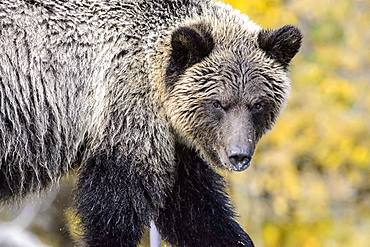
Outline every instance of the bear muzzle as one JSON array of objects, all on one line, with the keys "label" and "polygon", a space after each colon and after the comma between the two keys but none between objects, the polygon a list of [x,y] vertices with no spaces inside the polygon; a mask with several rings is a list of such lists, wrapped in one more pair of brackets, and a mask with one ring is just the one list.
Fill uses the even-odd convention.
[{"label": "bear muzzle", "polygon": [[249,167],[253,153],[254,153],[254,149],[250,148],[231,147],[226,150],[229,161],[232,165],[231,169],[235,171],[243,171]]}]

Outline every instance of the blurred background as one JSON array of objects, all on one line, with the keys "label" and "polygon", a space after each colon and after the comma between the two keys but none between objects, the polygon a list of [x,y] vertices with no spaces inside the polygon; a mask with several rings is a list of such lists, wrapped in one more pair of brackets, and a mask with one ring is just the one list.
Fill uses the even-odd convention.
[{"label": "blurred background", "polygon": [[[278,28],[286,24],[294,24],[300,27],[304,34],[303,46],[299,54],[294,58],[291,68],[292,90],[288,105],[273,131],[269,132],[260,142],[252,165],[247,171],[240,173],[224,173],[228,182],[232,200],[240,217],[238,219],[258,247],[366,247],[370,245],[370,111],[370,0],[225,0],[260,25],[267,28]],[[58,192],[54,189],[42,201],[30,200],[18,208],[7,209],[0,211],[0,247],[17,246],[72,246],[72,242],[67,230],[69,220],[72,193],[73,175],[64,180]],[[13,241],[26,240],[27,245],[10,245],[1,237],[10,232],[14,237]],[[148,246],[148,241],[144,240],[142,246]]]}]

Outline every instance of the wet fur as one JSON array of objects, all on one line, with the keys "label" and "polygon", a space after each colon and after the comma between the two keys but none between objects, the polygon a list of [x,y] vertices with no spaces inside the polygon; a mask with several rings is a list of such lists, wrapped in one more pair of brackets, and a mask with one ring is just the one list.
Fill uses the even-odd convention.
[{"label": "wet fur", "polygon": [[[53,1],[29,0],[19,1],[3,0],[0,4],[0,204],[18,202],[28,195],[37,194],[55,183],[74,166],[79,169],[76,197],[76,207],[84,234],[82,238],[86,246],[136,246],[140,241],[143,229],[151,220],[155,221],[164,239],[175,246],[253,246],[252,241],[236,222],[224,188],[223,178],[214,171],[214,167],[232,169],[225,161],[224,149],[236,127],[245,140],[250,140],[253,149],[260,138],[276,121],[285,104],[290,89],[287,66],[300,47],[301,35],[297,28],[290,25],[276,31],[263,30],[227,5],[205,1],[192,0],[110,1]],[[225,111],[221,112],[211,107],[216,99]],[[263,111],[255,111],[256,102],[263,100]]]}]

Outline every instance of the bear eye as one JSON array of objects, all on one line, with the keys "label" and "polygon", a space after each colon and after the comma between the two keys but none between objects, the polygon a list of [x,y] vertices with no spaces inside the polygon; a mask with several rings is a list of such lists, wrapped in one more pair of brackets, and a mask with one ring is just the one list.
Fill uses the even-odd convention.
[{"label": "bear eye", "polygon": [[221,109],[222,107],[220,102],[216,100],[217,101],[215,101],[212,103],[213,107],[217,109]]},{"label": "bear eye", "polygon": [[262,111],[264,107],[264,103],[263,102],[259,102],[255,104],[254,105],[252,109],[254,112],[260,112]]}]

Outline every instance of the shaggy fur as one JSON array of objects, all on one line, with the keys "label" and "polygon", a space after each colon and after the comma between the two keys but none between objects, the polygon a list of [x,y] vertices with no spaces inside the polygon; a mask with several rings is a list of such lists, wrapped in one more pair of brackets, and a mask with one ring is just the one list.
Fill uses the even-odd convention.
[{"label": "shaggy fur", "polygon": [[261,136],[272,127],[285,105],[290,86],[287,70],[290,61],[298,51],[302,36],[295,26],[286,26],[274,31],[264,30],[227,5],[210,1],[192,0],[82,0],[1,0],[0,5],[0,204],[19,201],[29,194],[37,193],[54,184],[73,167],[78,167],[79,171],[76,200],[76,207],[84,232],[83,240],[87,246],[136,246],[140,241],[144,227],[154,220],[164,239],[173,246],[253,246],[252,241],[236,222],[225,191],[222,179],[213,169],[220,168],[241,171],[248,167],[256,145]]}]

